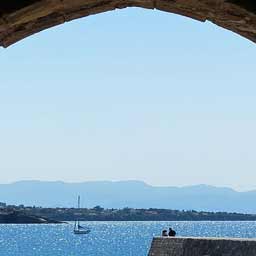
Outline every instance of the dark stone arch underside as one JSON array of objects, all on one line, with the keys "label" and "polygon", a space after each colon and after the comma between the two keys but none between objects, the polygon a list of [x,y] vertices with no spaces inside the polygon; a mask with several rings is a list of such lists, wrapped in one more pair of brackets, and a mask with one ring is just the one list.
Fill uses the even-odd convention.
[{"label": "dark stone arch underside", "polygon": [[67,22],[71,20],[87,16],[112,10],[130,7],[140,7],[150,9],[156,9],[189,17],[202,21],[208,20],[218,25],[241,35],[256,43],[256,1],[248,0],[9,0],[0,2],[0,45],[6,47],[20,40],[45,29]]}]

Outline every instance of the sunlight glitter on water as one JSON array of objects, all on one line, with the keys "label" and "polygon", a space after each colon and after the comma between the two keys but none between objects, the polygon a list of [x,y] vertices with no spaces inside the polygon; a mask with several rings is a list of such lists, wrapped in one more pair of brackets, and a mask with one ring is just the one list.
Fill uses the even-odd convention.
[{"label": "sunlight glitter on water", "polygon": [[108,256],[146,256],[149,249],[152,238],[161,234],[162,229],[173,227],[179,236],[194,236],[217,237],[233,237],[256,238],[256,222],[85,222],[84,224],[89,227],[93,231],[88,235],[84,235],[78,236],[73,234],[73,224],[53,225],[0,225],[0,255],[9,256],[79,256],[88,255],[97,256],[101,255]]}]

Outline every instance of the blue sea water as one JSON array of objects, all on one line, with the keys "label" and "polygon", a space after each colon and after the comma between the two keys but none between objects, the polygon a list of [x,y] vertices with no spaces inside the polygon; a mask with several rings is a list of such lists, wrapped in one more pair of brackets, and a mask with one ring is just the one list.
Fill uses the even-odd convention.
[{"label": "blue sea water", "polygon": [[178,236],[195,236],[218,237],[231,237],[256,238],[256,222],[89,222],[83,224],[91,228],[92,232],[88,235],[73,235],[73,224],[53,225],[0,225],[0,256],[91,256],[146,256],[149,249],[152,238],[161,234],[162,229],[172,227],[177,231]]}]

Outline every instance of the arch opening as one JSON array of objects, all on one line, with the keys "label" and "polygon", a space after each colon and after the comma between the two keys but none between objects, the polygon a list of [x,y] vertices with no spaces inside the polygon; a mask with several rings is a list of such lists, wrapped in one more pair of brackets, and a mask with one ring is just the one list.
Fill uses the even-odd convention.
[{"label": "arch opening", "polygon": [[8,2],[4,1],[0,3],[0,46],[7,47],[29,36],[51,27],[76,19],[104,12],[130,7],[138,7],[150,9],[154,9],[186,16],[204,22],[208,20],[222,27],[232,31],[256,43],[256,3],[249,0],[207,0],[203,1],[197,0],[72,0],[9,0]]}]

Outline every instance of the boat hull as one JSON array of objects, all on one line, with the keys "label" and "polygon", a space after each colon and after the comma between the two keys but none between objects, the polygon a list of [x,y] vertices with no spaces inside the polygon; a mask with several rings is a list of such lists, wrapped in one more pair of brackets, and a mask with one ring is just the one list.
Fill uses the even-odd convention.
[{"label": "boat hull", "polygon": [[74,230],[74,234],[80,235],[85,234],[89,234],[90,232],[90,230]]}]

